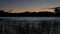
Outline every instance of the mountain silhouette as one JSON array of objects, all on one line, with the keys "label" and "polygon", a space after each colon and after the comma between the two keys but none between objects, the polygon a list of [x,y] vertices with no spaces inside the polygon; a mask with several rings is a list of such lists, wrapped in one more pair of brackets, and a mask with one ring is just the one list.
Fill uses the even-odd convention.
[{"label": "mountain silhouette", "polygon": [[54,13],[48,12],[37,12],[39,13],[34,12],[30,12],[18,13],[11,13],[0,11],[0,16],[14,16],[12,17],[19,16],[28,16],[26,17],[35,16],[54,16]]},{"label": "mountain silhouette", "polygon": [[[60,16],[60,7],[55,7],[54,9],[55,9],[55,13],[49,12],[48,11],[43,12],[41,11],[41,12],[39,11],[39,12],[29,12],[29,11],[26,11],[24,13],[8,13],[8,12],[4,12],[4,10],[0,10],[0,16],[5,17],[5,16],[7,17],[7,16],[10,16],[10,17],[17,17],[18,15],[19,17],[23,17],[24,16],[24,17],[43,17],[44,16],[44,17],[52,17],[53,16],[54,17],[54,16]],[[55,13],[57,13],[55,14]]]}]

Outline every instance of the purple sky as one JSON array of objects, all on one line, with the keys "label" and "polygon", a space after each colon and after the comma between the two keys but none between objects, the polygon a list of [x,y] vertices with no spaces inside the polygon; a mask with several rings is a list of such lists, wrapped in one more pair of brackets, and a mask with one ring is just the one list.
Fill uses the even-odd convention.
[{"label": "purple sky", "polygon": [[15,9],[22,10],[30,8],[44,8],[55,7],[59,7],[60,5],[60,0],[0,0],[0,10],[3,9],[4,10]]}]

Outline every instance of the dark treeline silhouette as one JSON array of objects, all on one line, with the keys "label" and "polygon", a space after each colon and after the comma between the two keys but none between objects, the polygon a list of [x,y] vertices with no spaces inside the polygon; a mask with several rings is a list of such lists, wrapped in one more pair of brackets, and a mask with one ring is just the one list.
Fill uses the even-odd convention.
[{"label": "dark treeline silhouette", "polygon": [[60,7],[57,7],[55,8],[56,16],[60,16]]},{"label": "dark treeline silhouette", "polygon": [[48,16],[46,17],[54,16],[52,17],[56,16],[60,16],[60,7],[55,7],[57,8],[53,8],[55,9],[55,13],[45,11],[45,12],[40,11],[42,12],[39,12],[35,13],[37,12],[32,12],[26,11],[23,13],[12,13],[4,12],[4,10],[0,10],[0,16],[14,16],[12,17],[19,16],[26,16],[24,17],[28,16],[27,17],[33,16],[31,17],[35,16],[39,16],[37,17],[42,16],[43,17],[44,16]]},{"label": "dark treeline silhouette", "polygon": [[37,12],[39,13],[34,12],[30,12],[18,13],[9,13],[0,11],[0,16],[54,16],[54,13],[48,12]]}]

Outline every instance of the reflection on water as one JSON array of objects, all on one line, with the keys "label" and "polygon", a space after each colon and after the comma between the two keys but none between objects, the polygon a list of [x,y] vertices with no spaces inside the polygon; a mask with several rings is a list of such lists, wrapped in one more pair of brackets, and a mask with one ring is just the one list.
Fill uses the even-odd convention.
[{"label": "reflection on water", "polygon": [[[9,19],[5,18],[5,19],[0,18],[0,34],[60,34],[60,21],[57,17],[56,19],[54,18],[52,19],[48,18],[50,19],[47,18],[43,19],[42,17],[40,21],[40,18],[38,19],[37,18],[36,16],[36,18],[38,20],[33,20],[29,20],[29,17],[28,19],[27,17],[28,20],[22,20]],[[33,17],[31,19],[33,19],[34,19]],[[20,18],[19,17],[19,19],[20,19]],[[21,19],[22,19],[22,18],[21,17]]]}]

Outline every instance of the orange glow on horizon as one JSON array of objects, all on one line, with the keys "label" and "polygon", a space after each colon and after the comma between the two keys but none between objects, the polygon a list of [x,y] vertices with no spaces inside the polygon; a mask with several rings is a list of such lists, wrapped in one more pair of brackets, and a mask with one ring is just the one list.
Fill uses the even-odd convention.
[{"label": "orange glow on horizon", "polygon": [[31,8],[27,9],[23,9],[25,10],[21,9],[22,10],[18,9],[13,9],[10,11],[11,10],[6,11],[7,9],[5,11],[5,12],[14,13],[22,13],[27,11],[30,12],[45,12],[46,11],[51,12],[55,12],[54,9],[48,8],[38,8],[40,9],[36,8]]},{"label": "orange glow on horizon", "polygon": [[42,12],[40,11],[45,12],[46,11],[51,12],[55,12],[54,9],[48,9],[50,8],[45,9],[41,8],[42,9],[29,9],[21,10],[17,10],[15,9],[10,12],[13,13],[22,13],[27,11],[30,12]]}]

